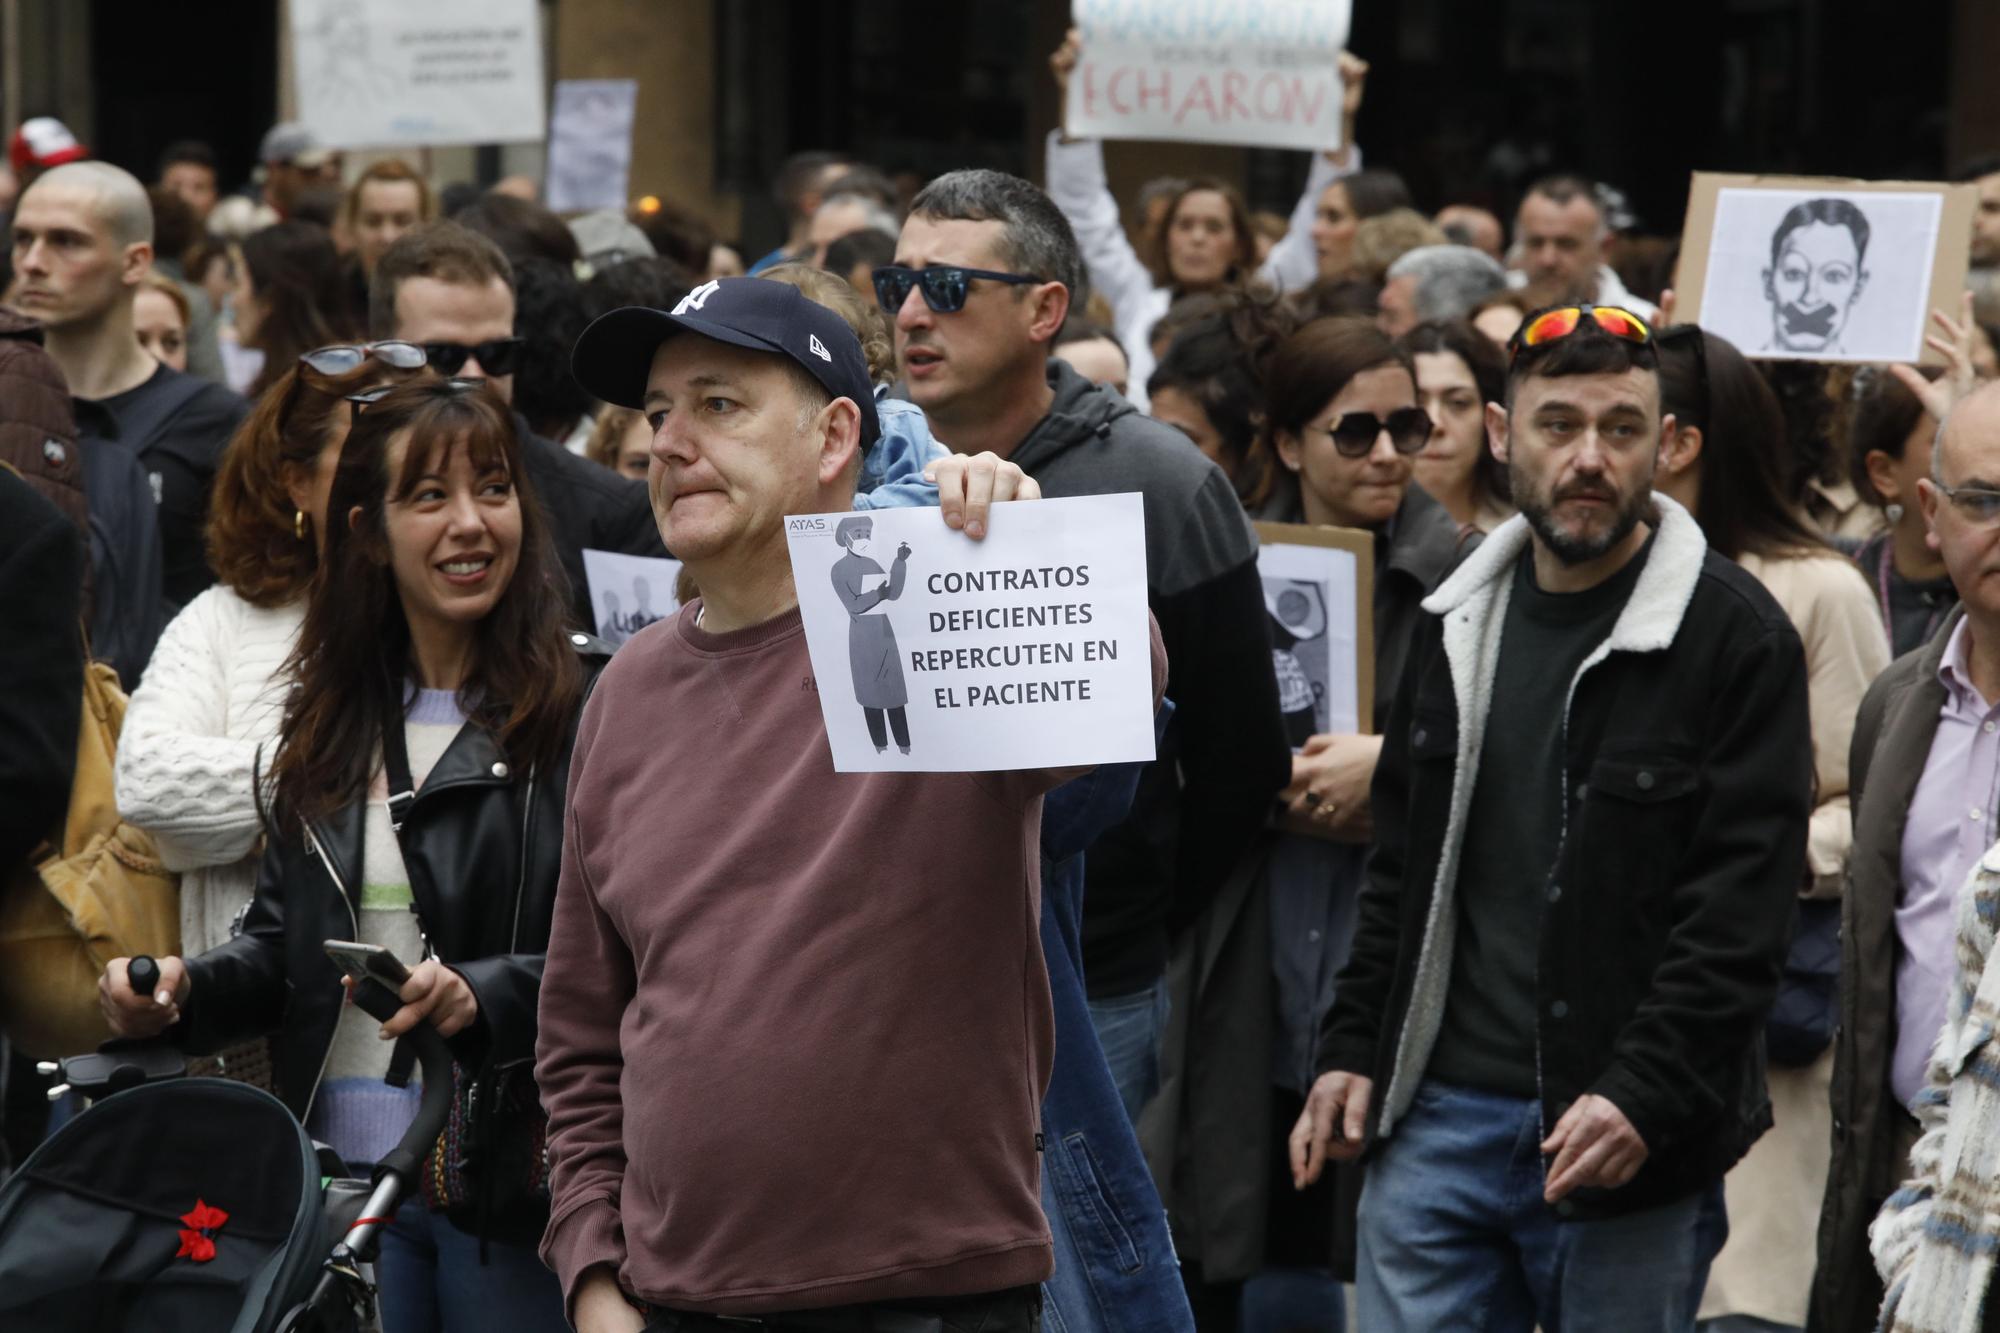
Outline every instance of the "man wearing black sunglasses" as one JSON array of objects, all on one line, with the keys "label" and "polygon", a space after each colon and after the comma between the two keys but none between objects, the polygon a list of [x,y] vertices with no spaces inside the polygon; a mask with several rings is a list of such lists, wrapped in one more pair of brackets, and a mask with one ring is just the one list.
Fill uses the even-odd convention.
[{"label": "man wearing black sunglasses", "polygon": [[1156,1089],[1169,933],[1193,920],[1221,886],[1289,779],[1292,757],[1280,714],[1253,532],[1225,476],[1177,431],[1140,414],[1124,398],[1088,381],[1050,353],[1066,318],[1087,295],[1084,266],[1072,228],[1046,194],[1024,180],[993,171],[967,170],[940,177],[915,198],[892,264],[876,271],[877,294],[891,320],[910,396],[928,414],[939,438],[960,454],[990,451],[1017,463],[1052,497],[1138,491],[1144,495],[1150,600],[1168,650],[1175,712],[1127,819],[1088,850],[1083,914],[1085,976],[1095,1020],[1128,1110],[1135,1115]]},{"label": "man wearing black sunglasses", "polygon": [[[512,266],[490,239],[452,222],[439,222],[411,230],[392,244],[377,263],[370,290],[370,322],[372,337],[405,341],[422,347],[432,368],[442,375],[485,380],[504,398],[511,400],[514,374],[521,362],[523,341],[515,335],[515,297]],[[517,413],[532,485],[548,517],[558,554],[571,580],[575,611],[586,628],[595,624],[582,554],[585,548],[648,556],[665,556],[643,483],[621,476],[532,433]]]}]

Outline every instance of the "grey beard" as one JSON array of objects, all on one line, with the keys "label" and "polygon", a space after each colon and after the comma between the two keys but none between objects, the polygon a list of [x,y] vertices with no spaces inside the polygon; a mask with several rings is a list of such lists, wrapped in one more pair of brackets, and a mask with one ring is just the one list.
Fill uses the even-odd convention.
[{"label": "grey beard", "polygon": [[1635,494],[1618,513],[1615,522],[1602,535],[1592,538],[1580,538],[1558,531],[1550,521],[1549,508],[1534,500],[1523,500],[1520,509],[1532,531],[1565,567],[1585,564],[1602,557],[1617,546],[1636,528],[1645,510],[1648,494],[1642,491]]}]

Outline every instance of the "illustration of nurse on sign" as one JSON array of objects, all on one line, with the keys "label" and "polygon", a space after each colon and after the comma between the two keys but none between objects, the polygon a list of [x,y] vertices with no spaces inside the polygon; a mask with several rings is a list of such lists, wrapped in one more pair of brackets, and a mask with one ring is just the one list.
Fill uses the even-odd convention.
[{"label": "illustration of nurse on sign", "polygon": [[901,543],[886,574],[872,554],[872,518],[855,514],[841,520],[835,530],[835,542],[847,552],[830,569],[834,590],[850,617],[849,655],[856,700],[863,710],[869,735],[878,753],[885,753],[891,731],[900,753],[908,756],[911,747],[906,713],[907,695],[895,633],[887,615],[876,609],[883,603],[899,598],[904,588],[910,547]]}]

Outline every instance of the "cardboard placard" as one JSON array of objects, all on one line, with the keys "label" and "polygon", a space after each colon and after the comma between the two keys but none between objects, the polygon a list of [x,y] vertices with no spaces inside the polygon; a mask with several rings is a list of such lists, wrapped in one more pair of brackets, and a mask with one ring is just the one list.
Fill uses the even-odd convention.
[{"label": "cardboard placard", "polygon": [[1072,15],[1083,46],[1069,81],[1064,120],[1067,133],[1081,137],[1188,141],[1319,150],[1339,148],[1343,91],[1337,60],[1349,33],[1350,0],[1121,0],[1073,0]]},{"label": "cardboard placard", "polygon": [[1129,493],[994,506],[988,535],[980,542],[947,528],[935,507],[792,516],[785,520],[794,579],[835,769],[842,772],[903,771],[967,772],[1151,761],[1155,756],[1144,518],[1141,495]]},{"label": "cardboard placard", "polygon": [[1260,541],[1258,564],[1271,624],[1281,703],[1295,748],[1310,734],[1373,734],[1374,656],[1373,610],[1375,534],[1353,529],[1259,522],[1254,525]]},{"label": "cardboard placard", "polygon": [[1676,284],[1677,318],[1729,339],[1749,358],[1836,362],[1941,362],[1941,356],[1923,344],[1933,309],[1956,315],[1964,288],[1977,192],[1975,185],[1700,173],[1693,174]]},{"label": "cardboard placard", "polygon": [[290,0],[292,46],[299,116],[328,147],[349,148],[535,142],[545,133],[541,28],[536,0],[332,0]]}]

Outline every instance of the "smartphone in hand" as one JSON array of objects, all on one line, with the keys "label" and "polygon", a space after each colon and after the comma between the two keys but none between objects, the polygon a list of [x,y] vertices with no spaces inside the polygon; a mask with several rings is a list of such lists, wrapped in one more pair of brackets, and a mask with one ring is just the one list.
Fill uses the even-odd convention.
[{"label": "smartphone in hand", "polygon": [[358,982],[364,979],[373,979],[385,986],[394,995],[409,980],[410,974],[406,966],[387,947],[359,942],[328,939],[323,942],[323,949],[345,974]]}]

